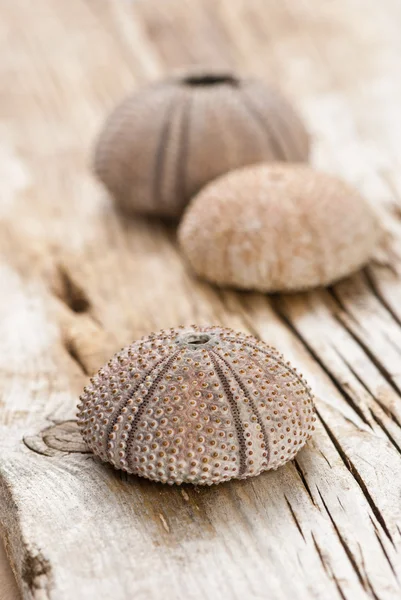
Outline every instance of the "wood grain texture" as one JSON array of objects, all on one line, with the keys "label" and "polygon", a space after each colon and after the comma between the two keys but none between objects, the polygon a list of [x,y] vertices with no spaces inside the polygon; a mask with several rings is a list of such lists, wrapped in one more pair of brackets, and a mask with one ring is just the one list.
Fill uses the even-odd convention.
[{"label": "wood grain texture", "polygon": [[[398,0],[299,0],[176,0],[152,1],[36,0],[34,9],[22,0],[6,0],[1,7],[1,104],[0,305],[1,441],[0,464],[0,514],[7,551],[23,597],[30,600],[109,599],[171,599],[363,599],[390,600],[400,597],[401,563],[401,213],[400,141],[401,137],[400,6]],[[192,278],[178,253],[174,230],[156,221],[122,219],[90,174],[88,164],[89,149],[104,117],[117,101],[139,84],[180,66],[209,63],[239,69],[277,83],[296,103],[314,135],[314,163],[353,182],[374,205],[387,237],[374,262],[364,271],[330,289],[289,296],[267,296],[218,290]],[[295,461],[277,471],[207,489],[168,487],[127,476],[99,463],[83,447],[74,422],[77,397],[89,374],[99,367],[114,351],[151,330],[195,322],[221,324],[249,332],[274,345],[300,367],[316,392],[319,418],[316,435]]]}]

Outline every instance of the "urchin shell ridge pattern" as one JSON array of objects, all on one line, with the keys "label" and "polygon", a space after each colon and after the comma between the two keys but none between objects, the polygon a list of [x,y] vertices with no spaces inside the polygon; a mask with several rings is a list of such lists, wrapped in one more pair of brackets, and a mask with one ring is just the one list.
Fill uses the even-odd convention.
[{"label": "urchin shell ridge pattern", "polygon": [[81,396],[78,408],[78,425],[89,448],[104,461],[119,469],[165,483],[189,483],[210,485],[235,478],[244,479],[268,469],[275,469],[294,457],[312,434],[315,419],[312,393],[307,383],[277,350],[251,336],[218,326],[192,326],[165,330],[147,336],[120,351],[93,377]]}]

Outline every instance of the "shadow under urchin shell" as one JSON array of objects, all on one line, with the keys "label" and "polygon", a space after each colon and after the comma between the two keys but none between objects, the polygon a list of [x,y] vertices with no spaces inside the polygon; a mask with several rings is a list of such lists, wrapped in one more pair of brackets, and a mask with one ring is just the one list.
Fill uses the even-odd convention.
[{"label": "shadow under urchin shell", "polygon": [[276,350],[251,336],[218,326],[191,326],[162,331],[147,336],[120,351],[93,378],[82,394],[78,408],[78,423],[85,441],[94,453],[117,468],[164,483],[189,483],[210,485],[235,478],[244,479],[268,469],[275,469],[294,457],[305,443],[313,430],[315,418],[311,391],[304,379]]},{"label": "shadow under urchin shell", "polygon": [[272,87],[257,80],[215,70],[205,71],[192,70],[146,86],[126,99],[110,114],[99,136],[94,153],[94,171],[112,195],[116,204],[126,212],[134,212],[178,219],[191,198],[206,184],[220,175],[239,167],[264,161],[308,161],[310,141],[304,125],[288,101]]}]

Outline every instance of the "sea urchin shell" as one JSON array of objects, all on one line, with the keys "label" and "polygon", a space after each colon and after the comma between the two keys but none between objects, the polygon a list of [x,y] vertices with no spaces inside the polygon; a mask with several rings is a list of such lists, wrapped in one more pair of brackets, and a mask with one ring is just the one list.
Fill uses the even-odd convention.
[{"label": "sea urchin shell", "polygon": [[78,421],[83,437],[90,449],[102,459],[125,471],[169,484],[186,482],[209,485],[236,478],[242,479],[259,474],[262,470],[275,469],[293,458],[310,436],[315,419],[311,391],[305,381],[277,350],[250,336],[217,326],[182,327],[152,334],[121,350],[94,376],[82,395],[79,406]]},{"label": "sea urchin shell", "polygon": [[309,153],[309,137],[302,122],[287,100],[273,88],[257,80],[240,77],[234,74],[216,71],[203,72],[193,70],[146,86],[122,102],[112,113],[107,120],[97,142],[94,158],[94,168],[97,175],[112,195],[117,206],[126,212],[136,212],[174,218],[179,217],[191,197],[207,183],[216,177],[238,167],[263,161],[307,161]]},{"label": "sea urchin shell", "polygon": [[194,271],[200,276],[219,285],[269,292],[283,292],[309,289],[318,286],[329,285],[359,269],[372,257],[381,235],[377,217],[366,200],[354,189],[336,177],[316,171],[308,166],[278,163],[256,165],[239,169],[223,176],[208,185],[192,200],[185,213],[179,228],[179,238],[182,249]]}]

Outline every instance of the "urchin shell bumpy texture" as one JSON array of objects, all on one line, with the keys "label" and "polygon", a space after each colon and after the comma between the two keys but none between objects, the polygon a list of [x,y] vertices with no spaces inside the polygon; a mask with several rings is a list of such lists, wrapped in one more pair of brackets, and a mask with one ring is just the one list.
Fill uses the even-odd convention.
[{"label": "urchin shell bumpy texture", "polygon": [[318,172],[307,165],[277,164],[257,165],[243,168],[221,177],[207,186],[191,201],[180,224],[178,234],[181,247],[193,270],[200,276],[219,285],[268,292],[281,292],[301,290],[331,284],[357,270],[370,259],[380,238],[380,230],[377,218],[366,200],[354,189],[336,177]]},{"label": "urchin shell bumpy texture", "polygon": [[85,441],[95,454],[119,469],[165,483],[215,484],[235,478],[244,479],[268,469],[275,469],[292,459],[303,446],[313,431],[315,418],[311,390],[303,378],[283,357],[278,351],[251,336],[218,326],[190,326],[154,333],[121,350],[93,378],[81,396],[78,411],[78,423]]},{"label": "urchin shell bumpy texture", "polygon": [[234,168],[262,161],[307,161],[309,154],[309,137],[300,119],[285,98],[275,90],[262,82],[218,71],[204,72],[194,70],[144,87],[118,105],[106,121],[96,145],[94,157],[94,171],[113,197],[116,205],[126,212],[136,212],[179,219],[190,198],[212,179]]}]

